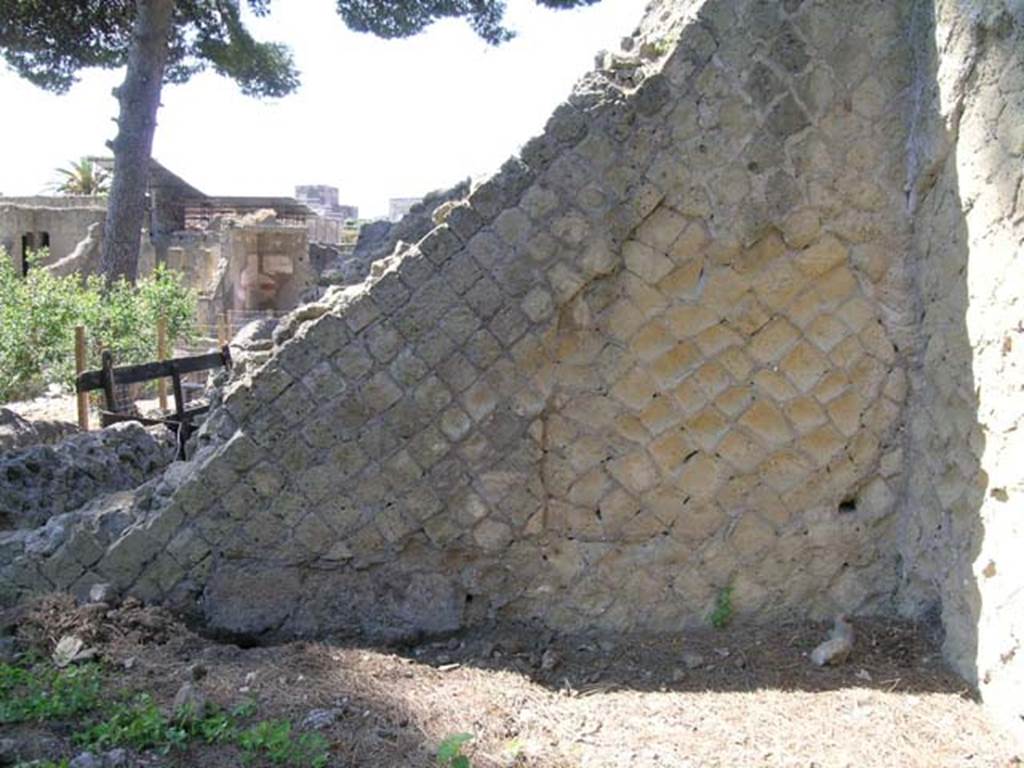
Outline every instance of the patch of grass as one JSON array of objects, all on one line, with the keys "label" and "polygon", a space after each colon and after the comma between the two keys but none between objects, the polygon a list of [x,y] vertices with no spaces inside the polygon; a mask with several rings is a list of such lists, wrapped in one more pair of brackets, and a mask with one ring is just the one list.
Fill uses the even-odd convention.
[{"label": "patch of grass", "polygon": [[710,615],[710,621],[713,627],[717,629],[722,629],[730,623],[733,617],[734,610],[732,602],[733,590],[732,584],[721,589],[716,597],[714,608]]},{"label": "patch of grass", "polygon": [[0,664],[0,724],[6,724],[30,721],[41,721],[66,718],[96,709],[100,703],[102,676],[98,664],[88,664],[59,670],[42,663],[27,667]]},{"label": "patch of grass", "polygon": [[458,733],[446,737],[438,747],[436,759],[438,766],[442,768],[471,768],[469,758],[462,753],[463,746],[474,738],[473,734],[465,733]]},{"label": "patch of grass", "polygon": [[296,768],[323,768],[327,765],[328,755],[328,743],[320,734],[306,733],[296,738],[292,736],[291,725],[288,721],[261,721],[238,735],[237,743],[249,760],[262,753],[272,764],[292,766]]}]

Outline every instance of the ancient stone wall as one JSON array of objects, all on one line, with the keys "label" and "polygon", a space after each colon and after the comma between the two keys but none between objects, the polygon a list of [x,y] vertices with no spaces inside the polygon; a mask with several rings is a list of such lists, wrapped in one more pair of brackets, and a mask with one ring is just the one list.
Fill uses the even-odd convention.
[{"label": "ancient stone wall", "polygon": [[214,629],[251,635],[366,633],[387,638],[445,631],[493,617],[536,621],[556,629],[676,631],[702,621],[722,594],[749,620],[899,610],[920,618],[940,607],[949,658],[1012,718],[1021,681],[1020,516],[1012,513],[1022,486],[1019,287],[1023,78],[1020,6],[962,0],[859,4],[838,0],[654,2],[635,35],[581,82],[542,133],[413,245],[377,260],[362,283],[335,287],[279,324],[272,344],[227,385],[197,441],[197,454],[134,492],[0,539],[0,598],[57,587],[79,592],[97,581],[198,614]]},{"label": "ancient stone wall", "polygon": [[248,633],[365,632],[388,635],[447,630],[497,614],[562,628],[674,630],[701,621],[724,589],[747,617],[882,609],[898,582],[894,480],[902,468],[896,435],[907,377],[896,347],[904,298],[898,257],[907,240],[901,160],[907,140],[902,108],[910,68],[900,3],[852,9],[846,2],[663,3],[652,10],[630,62],[587,76],[538,137],[413,248],[384,262],[368,280],[299,310],[277,337],[277,351],[262,368],[228,386],[199,456],[144,492],[136,523],[113,539],[98,526],[51,530],[49,560],[19,559],[7,572],[18,589],[101,578],[150,599],[194,600],[215,628]]},{"label": "ancient stone wall", "polygon": [[1021,188],[1024,130],[1024,9],[999,2],[939,1],[918,3],[914,27],[915,50],[919,52],[908,182],[915,227],[912,256],[920,298],[920,324],[908,413],[909,451],[903,542],[904,581],[900,594],[903,609],[915,616],[932,607],[941,609],[946,655],[963,675],[980,686],[983,697],[1020,732],[1024,732],[1021,692],[1024,688],[1024,566],[1020,557],[1024,528],[1020,512],[1024,483],[1021,468],[1024,457],[1024,330],[1020,300],[1024,281],[1024,214]]},{"label": "ancient stone wall", "polygon": [[25,234],[44,233],[48,234],[50,258],[46,263],[56,262],[72,253],[91,225],[105,220],[105,198],[90,198],[74,197],[62,202],[60,198],[0,198],[0,248],[5,251],[18,271],[22,269],[22,239]]}]

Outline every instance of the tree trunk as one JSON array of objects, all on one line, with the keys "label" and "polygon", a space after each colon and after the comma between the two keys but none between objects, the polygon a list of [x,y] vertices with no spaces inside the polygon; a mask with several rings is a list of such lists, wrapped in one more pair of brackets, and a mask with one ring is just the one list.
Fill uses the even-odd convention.
[{"label": "tree trunk", "polygon": [[119,102],[118,134],[110,145],[114,156],[114,167],[100,260],[101,270],[108,282],[122,276],[134,283],[137,277],[140,242],[146,207],[145,200],[150,160],[170,35],[174,0],[136,0],[136,15],[125,80],[114,92]]}]

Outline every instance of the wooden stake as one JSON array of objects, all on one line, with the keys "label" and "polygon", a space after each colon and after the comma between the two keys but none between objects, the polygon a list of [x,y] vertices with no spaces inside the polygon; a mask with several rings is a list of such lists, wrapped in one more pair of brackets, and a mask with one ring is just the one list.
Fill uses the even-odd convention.
[{"label": "wooden stake", "polygon": [[[162,316],[157,319],[157,347],[158,361],[164,362],[167,358],[166,319]],[[166,412],[167,408],[167,394],[166,379],[160,378],[157,383],[159,407],[162,412]]]},{"label": "wooden stake", "polygon": [[228,344],[228,331],[227,316],[225,312],[218,317],[218,347],[221,348]]},{"label": "wooden stake", "polygon": [[[83,326],[75,326],[75,356],[76,378],[85,371],[86,357],[85,330]],[[89,409],[87,392],[78,392],[77,398],[78,426],[83,431],[89,431]]]}]

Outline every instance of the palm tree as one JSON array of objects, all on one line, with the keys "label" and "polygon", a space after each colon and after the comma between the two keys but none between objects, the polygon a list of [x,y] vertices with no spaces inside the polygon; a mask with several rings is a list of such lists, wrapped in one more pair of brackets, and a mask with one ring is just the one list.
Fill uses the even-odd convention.
[{"label": "palm tree", "polygon": [[60,179],[55,186],[57,191],[63,194],[88,196],[103,195],[108,194],[111,175],[90,158],[84,157],[76,162],[72,161],[69,167],[56,169]]}]

